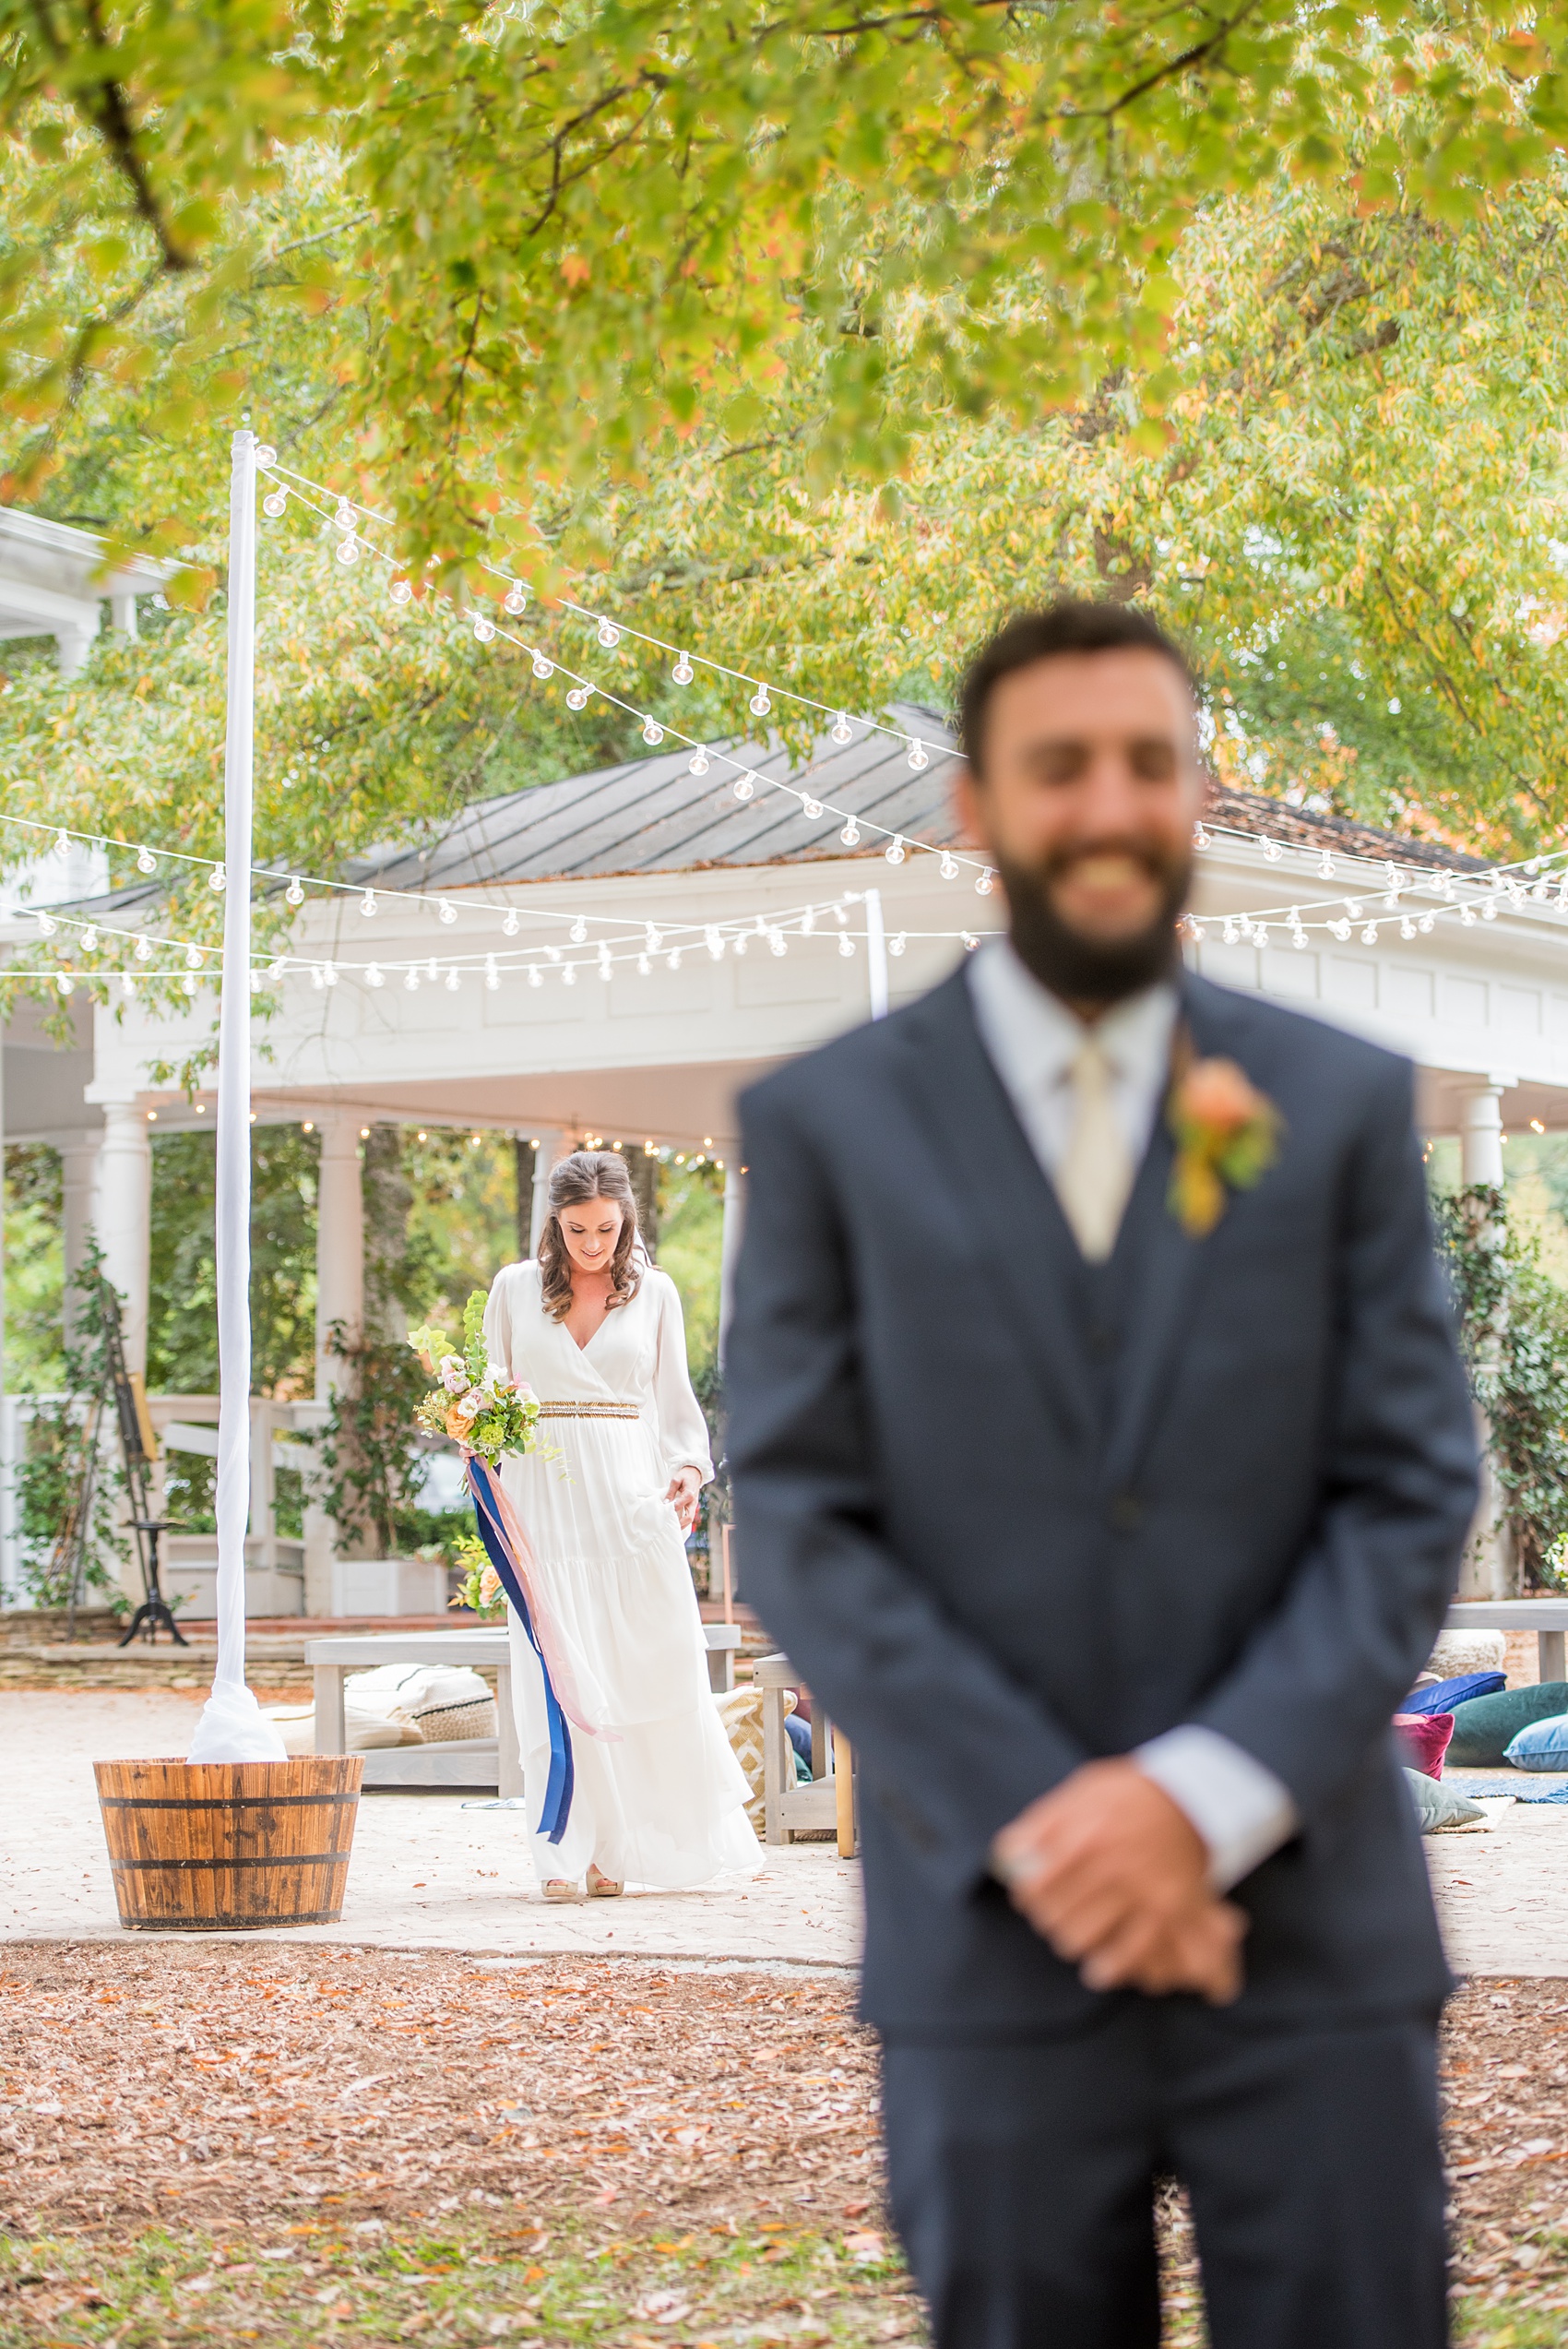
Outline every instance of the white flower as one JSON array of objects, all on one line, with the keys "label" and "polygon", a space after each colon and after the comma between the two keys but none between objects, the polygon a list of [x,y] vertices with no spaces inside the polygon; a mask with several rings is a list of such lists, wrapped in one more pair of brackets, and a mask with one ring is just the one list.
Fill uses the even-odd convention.
[{"label": "white flower", "polygon": [[484,1406],[484,1397],[477,1390],[471,1389],[458,1399],[454,1408],[457,1417],[466,1422],[470,1422],[477,1417]]}]

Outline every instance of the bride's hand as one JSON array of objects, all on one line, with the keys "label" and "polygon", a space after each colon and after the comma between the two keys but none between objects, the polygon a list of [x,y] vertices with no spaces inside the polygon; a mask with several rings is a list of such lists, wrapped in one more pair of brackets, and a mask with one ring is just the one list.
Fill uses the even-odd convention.
[{"label": "bride's hand", "polygon": [[695,1523],[702,1480],[695,1466],[681,1469],[671,1481],[665,1497],[675,1506],[678,1522],[683,1532],[688,1532]]}]

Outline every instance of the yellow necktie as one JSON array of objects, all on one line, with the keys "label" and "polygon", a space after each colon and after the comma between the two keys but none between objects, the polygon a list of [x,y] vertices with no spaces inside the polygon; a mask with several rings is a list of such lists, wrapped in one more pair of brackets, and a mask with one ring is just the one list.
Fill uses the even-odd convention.
[{"label": "yellow necktie", "polygon": [[1068,1145],[1056,1174],[1055,1186],[1061,1205],[1083,1256],[1090,1262],[1104,1262],[1111,1256],[1133,1184],[1134,1171],[1123,1127],[1115,1110],[1112,1065],[1092,1033],[1081,1045],[1069,1071],[1074,1097],[1074,1119]]}]

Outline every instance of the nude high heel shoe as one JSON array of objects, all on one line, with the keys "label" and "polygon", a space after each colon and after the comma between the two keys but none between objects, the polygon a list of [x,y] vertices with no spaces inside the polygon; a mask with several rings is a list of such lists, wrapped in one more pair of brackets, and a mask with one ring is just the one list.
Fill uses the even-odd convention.
[{"label": "nude high heel shoe", "polygon": [[596,1865],[590,1862],[587,1877],[587,1895],[591,1898],[620,1897],[624,1890],[624,1883],[612,1879],[604,1875]]}]

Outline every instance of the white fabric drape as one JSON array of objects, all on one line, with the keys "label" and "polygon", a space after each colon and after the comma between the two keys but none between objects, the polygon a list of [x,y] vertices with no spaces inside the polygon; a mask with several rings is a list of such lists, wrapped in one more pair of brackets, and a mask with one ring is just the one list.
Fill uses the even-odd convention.
[{"label": "white fabric drape", "polygon": [[217,1306],[220,1362],[220,1415],[216,1513],[218,1527],[217,1623],[218,1657],[212,1691],[198,1721],[187,1758],[193,1764],[286,1760],[278,1726],[264,1717],[245,1682],[244,1547],[250,1498],[249,1411],[251,1339],[248,1292],[250,1265],[250,916],[255,577],[255,441],[244,431],[234,435],[232,476],[225,787],[225,921],[220,1009],[216,1159]]},{"label": "white fabric drape", "polygon": [[[706,1482],[712,1473],[706,1426],[687,1374],[680,1300],[668,1275],[648,1269],[634,1301],[611,1312],[584,1348],[542,1312],[538,1265],[529,1262],[503,1270],[493,1286],[484,1327],[492,1360],[531,1387],[541,1401],[629,1402],[637,1417],[541,1419],[540,1437],[556,1456],[504,1461],[501,1475],[536,1551],[535,1584],[558,1651],[572,1675],[574,1706],[596,1735],[572,1729],[576,1786],[569,1826],[559,1846],[533,1836],[538,1877],[581,1878],[589,1861],[616,1879],[671,1890],[761,1865],[759,1848],[743,1809],[750,1793],[712,1703],[701,1624],[681,1530],[665,1490],[679,1467],[694,1465]],[[550,1767],[541,1672],[520,1624],[511,1619],[513,1681],[530,1828],[536,1830]]]}]

